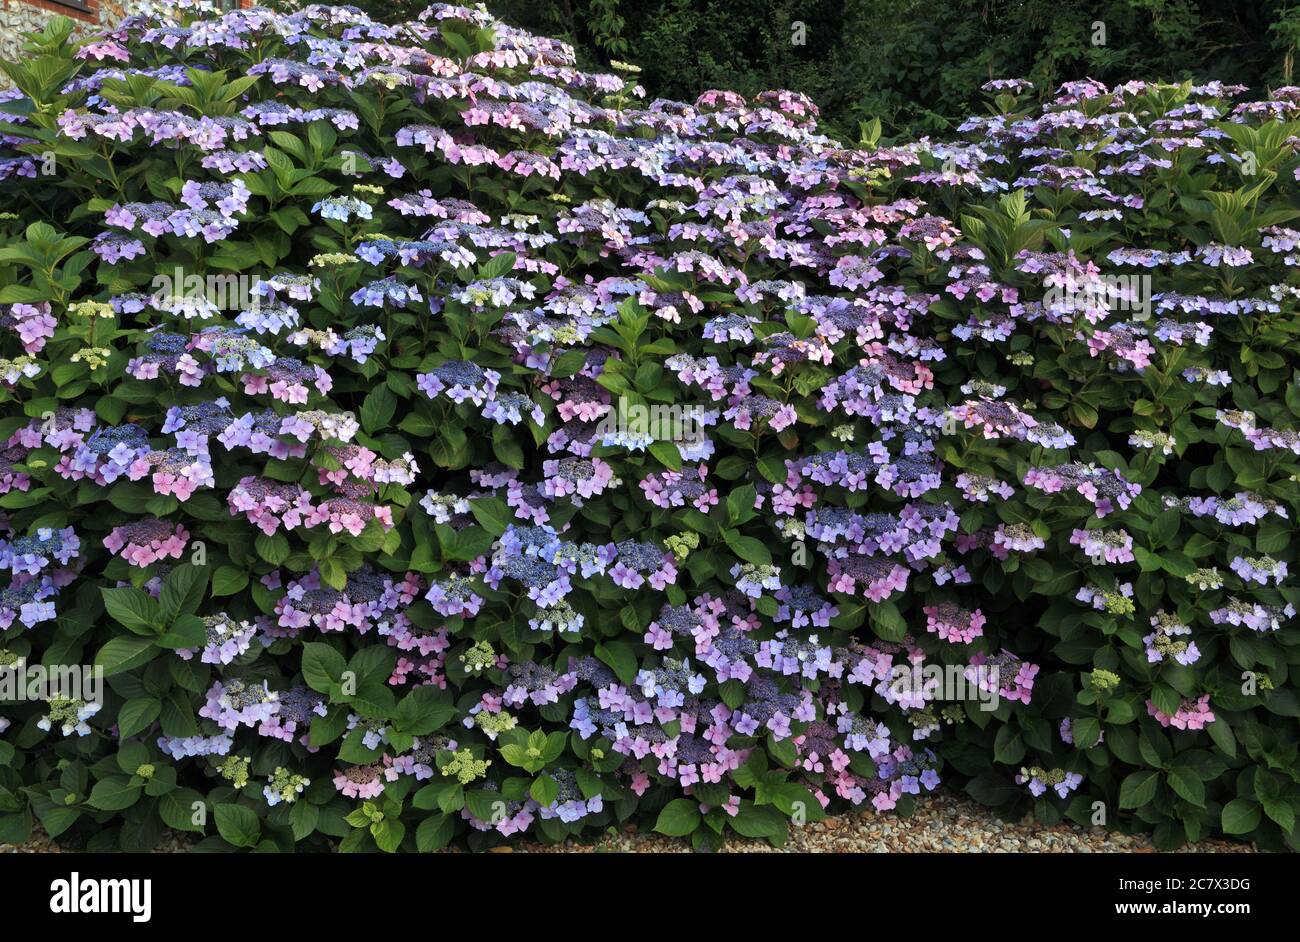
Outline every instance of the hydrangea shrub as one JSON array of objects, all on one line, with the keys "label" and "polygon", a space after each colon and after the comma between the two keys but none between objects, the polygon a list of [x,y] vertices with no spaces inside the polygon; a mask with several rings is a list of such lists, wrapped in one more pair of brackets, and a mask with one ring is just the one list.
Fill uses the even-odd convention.
[{"label": "hydrangea shrub", "polygon": [[904,815],[944,781],[1009,814],[1153,831],[1164,847],[1226,831],[1277,848],[1294,839],[1298,787],[1294,520],[1300,505],[1296,147],[1300,89],[1240,103],[1237,87],[1071,82],[1040,104],[1025,81],[990,82],[988,116],[968,120],[956,141],[846,146],[817,132],[817,107],[795,92],[648,102],[632,68],[583,73],[565,45],[513,29],[479,9],[435,5],[413,22],[384,26],[347,7],[141,15],[81,44],[57,21],[11,64],[0,129],[0,509],[0,663],[9,674],[95,664],[106,678],[101,697],[10,697],[0,710],[0,839],[83,833],[96,848],[148,849],[168,825],[217,848],[412,850],[589,835],[631,820],[710,849],[730,832],[781,842],[789,826],[854,807]]}]

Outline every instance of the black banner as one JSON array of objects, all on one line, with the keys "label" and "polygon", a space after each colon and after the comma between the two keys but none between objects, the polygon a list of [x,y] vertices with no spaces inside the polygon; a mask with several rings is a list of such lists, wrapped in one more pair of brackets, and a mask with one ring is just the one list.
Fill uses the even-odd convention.
[{"label": "black banner", "polygon": [[1194,919],[1221,932],[1264,918],[1281,919],[1295,906],[1288,856],[1254,854],[953,854],[947,855],[498,853],[409,856],[279,855],[172,855],[0,854],[7,917],[68,925],[74,920],[191,929],[206,925],[218,909],[225,920],[246,907],[258,928],[337,928],[339,918],[410,918],[406,898],[428,912],[491,913],[517,904],[541,913],[651,917],[665,905],[677,911],[674,921],[719,905],[731,918],[759,918],[769,927],[788,917],[794,928],[839,910],[846,919],[856,911],[915,921],[916,930],[971,925],[983,915],[1029,928],[1039,920],[1080,920],[1080,926],[1106,922],[1182,926]]}]

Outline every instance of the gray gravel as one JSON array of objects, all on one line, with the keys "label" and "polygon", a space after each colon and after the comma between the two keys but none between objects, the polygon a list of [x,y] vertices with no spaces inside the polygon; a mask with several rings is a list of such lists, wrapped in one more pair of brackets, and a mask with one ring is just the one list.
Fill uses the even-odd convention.
[{"label": "gray gravel", "polygon": [[[81,848],[62,847],[49,838],[38,823],[27,841],[21,845],[16,845],[0,843],[0,853],[77,853]],[[192,841],[188,835],[168,829],[164,833],[159,847],[154,853],[181,853],[187,850]]]},{"label": "gray gravel", "polygon": [[[989,810],[965,797],[942,792],[916,803],[916,812],[907,819],[892,813],[877,814],[871,809],[790,828],[790,838],[782,848],[774,848],[765,841],[732,837],[722,846],[723,853],[907,853],[911,852],[1156,853],[1148,835],[1129,836],[1099,828],[1087,828],[1067,823],[1047,827],[1030,817],[1019,823],[1008,824],[995,817]],[[583,846],[570,843],[554,846],[531,844],[515,847],[515,852],[535,853],[600,852],[672,853],[691,852],[688,842],[633,830],[610,833],[594,844]],[[1213,840],[1183,847],[1184,852],[1216,853],[1254,852],[1250,844]]]},{"label": "gray gravel", "polygon": [[[1023,822],[1007,824],[967,797],[941,792],[916,804],[916,812],[909,818],[869,810],[790,828],[790,838],[783,848],[772,848],[767,842],[733,837],[724,842],[722,853],[822,852],[831,853],[986,852],[1075,853],[1156,852],[1147,835],[1126,835],[1099,828],[1086,828],[1070,823],[1046,826],[1029,817]],[[638,830],[634,827],[610,831],[587,845],[570,842],[561,845],[519,844],[494,848],[499,853],[589,853],[596,852],[691,853],[688,842]],[[69,852],[57,846],[38,828],[28,842],[20,846],[0,844],[0,853]],[[1183,847],[1184,852],[1215,853],[1254,852],[1250,844],[1213,840]],[[159,853],[184,852],[190,840],[187,835],[168,831]]]}]

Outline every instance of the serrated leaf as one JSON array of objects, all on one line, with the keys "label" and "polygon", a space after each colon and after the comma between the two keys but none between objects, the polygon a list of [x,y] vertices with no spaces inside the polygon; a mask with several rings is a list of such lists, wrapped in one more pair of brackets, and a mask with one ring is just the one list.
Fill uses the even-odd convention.
[{"label": "serrated leaf", "polygon": [[214,809],[214,817],[218,831],[223,839],[237,847],[256,847],[261,835],[261,823],[256,813],[245,807],[233,804],[217,804]]},{"label": "serrated leaf", "polygon": [[687,799],[679,798],[671,801],[661,810],[654,826],[656,832],[672,837],[682,837],[691,834],[700,825],[701,817],[696,803]]}]

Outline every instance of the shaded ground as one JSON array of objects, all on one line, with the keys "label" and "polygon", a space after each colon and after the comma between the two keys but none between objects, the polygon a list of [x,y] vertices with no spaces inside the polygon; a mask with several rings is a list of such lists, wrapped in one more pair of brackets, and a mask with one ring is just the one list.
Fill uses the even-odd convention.
[{"label": "shaded ground", "polygon": [[[916,805],[917,810],[909,819],[869,811],[832,818],[802,826],[792,826],[790,839],[783,848],[773,848],[764,841],[735,838],[726,841],[722,852],[824,852],[828,853],[989,852],[1073,853],[1155,852],[1148,836],[1132,836],[1066,823],[1048,827],[1031,819],[1008,825],[968,798],[942,793]],[[554,846],[527,844],[497,848],[498,852],[539,853],[588,853],[592,852],[677,853],[691,852],[688,842],[633,830],[612,830],[586,846],[570,843]],[[39,828],[25,845],[0,845],[0,853],[68,852],[53,844]],[[1182,849],[1189,853],[1253,852],[1251,845],[1224,841],[1206,841]],[[159,853],[183,852],[188,844],[186,836],[168,831]]]},{"label": "shaded ground", "polygon": [[[1131,836],[1067,823],[1048,827],[1031,819],[1015,824],[1005,823],[969,798],[942,793],[916,804],[916,812],[909,818],[866,811],[790,828],[790,839],[783,848],[773,848],[764,841],[735,838],[726,841],[722,852],[741,853],[752,852],[897,853],[920,852],[1019,852],[1056,853],[1156,852],[1148,835]],[[690,852],[686,842],[653,834],[620,832],[589,846],[563,845],[521,845],[515,852],[542,853],[571,852]],[[1183,848],[1184,852],[1253,852],[1251,845],[1224,841],[1206,841]]]}]

